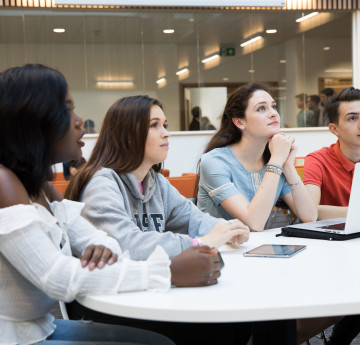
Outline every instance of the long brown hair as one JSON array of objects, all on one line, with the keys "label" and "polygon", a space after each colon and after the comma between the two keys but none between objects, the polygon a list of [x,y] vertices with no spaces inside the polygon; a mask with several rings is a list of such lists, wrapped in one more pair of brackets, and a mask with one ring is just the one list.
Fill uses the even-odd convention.
[{"label": "long brown hair", "polygon": [[[221,125],[219,129],[210,140],[204,151],[206,153],[214,149],[224,147],[239,142],[242,137],[242,131],[233,123],[232,119],[235,118],[245,119],[245,113],[250,99],[255,91],[262,90],[269,93],[268,89],[265,85],[258,83],[249,83],[238,88],[229,96],[222,116]],[[198,174],[194,194],[196,200],[197,202],[198,185],[200,177],[200,160],[198,163]],[[266,146],[263,155],[264,164],[268,162],[270,158],[270,152],[267,144]]]},{"label": "long brown hair", "polygon": [[[158,100],[145,96],[133,96],[123,98],[115,102],[109,109],[104,119],[102,127],[97,141],[89,159],[76,175],[71,180],[65,194],[65,198],[73,200],[78,200],[81,191],[94,174],[103,167],[112,169],[117,173],[128,173],[137,169],[143,161],[145,153],[145,148],[147,136],[150,124],[150,110],[153,105],[158,105],[162,110],[162,105]],[[161,162],[152,167],[157,173],[161,168]]]}]

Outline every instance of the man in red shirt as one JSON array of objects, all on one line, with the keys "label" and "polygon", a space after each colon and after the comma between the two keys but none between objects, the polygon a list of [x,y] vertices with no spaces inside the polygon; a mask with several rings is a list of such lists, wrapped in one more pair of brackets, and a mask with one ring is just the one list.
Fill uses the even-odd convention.
[{"label": "man in red shirt", "polygon": [[348,88],[343,90],[327,105],[326,112],[329,119],[329,130],[338,137],[337,143],[314,152],[310,154],[306,157],[304,169],[304,184],[318,206],[318,219],[325,219],[341,217],[346,217],[355,163],[360,162],[360,90],[352,88]]},{"label": "man in red shirt", "polygon": [[[355,164],[360,161],[360,90],[352,88],[348,88],[343,90],[327,104],[325,111],[329,119],[329,129],[338,139],[337,143],[314,152],[308,155],[305,160],[304,171],[304,184],[317,205],[318,205],[318,219],[325,219],[341,217],[346,217]],[[334,326],[330,339],[329,345],[349,345],[360,331],[360,315],[353,315],[345,317]]]}]

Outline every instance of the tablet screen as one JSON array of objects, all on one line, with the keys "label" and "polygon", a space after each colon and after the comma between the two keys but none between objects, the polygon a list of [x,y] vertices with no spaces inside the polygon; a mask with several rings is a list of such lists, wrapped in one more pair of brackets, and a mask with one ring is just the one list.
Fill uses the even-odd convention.
[{"label": "tablet screen", "polygon": [[302,250],[306,248],[306,246],[302,245],[289,245],[269,244],[264,244],[249,251],[245,253],[244,252],[244,256],[248,256],[269,257],[286,257],[284,258],[290,257],[294,255]]}]

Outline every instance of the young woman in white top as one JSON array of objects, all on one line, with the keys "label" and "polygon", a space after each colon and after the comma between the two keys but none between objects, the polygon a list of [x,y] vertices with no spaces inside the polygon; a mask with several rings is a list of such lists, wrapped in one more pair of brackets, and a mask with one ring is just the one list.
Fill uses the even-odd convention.
[{"label": "young woman in white top", "polygon": [[[205,247],[191,248],[170,261],[163,248],[157,247],[147,261],[135,262],[122,255],[118,242],[96,229],[80,216],[83,204],[62,199],[61,195],[47,182],[52,179],[52,164],[80,158],[83,134],[82,121],[75,113],[65,78],[60,72],[41,65],[26,65],[8,69],[0,74],[0,284],[0,344],[17,344],[50,343],[60,339],[62,344],[91,341],[93,345],[114,342],[157,344],[174,344],[169,339],[155,333],[124,327],[55,319],[49,312],[55,300],[72,301],[78,296],[88,294],[114,294],[123,291],[151,289],[161,291],[169,290],[170,284],[194,286],[215,284],[219,275],[220,264],[215,251]],[[72,254],[82,258],[75,258]]]}]

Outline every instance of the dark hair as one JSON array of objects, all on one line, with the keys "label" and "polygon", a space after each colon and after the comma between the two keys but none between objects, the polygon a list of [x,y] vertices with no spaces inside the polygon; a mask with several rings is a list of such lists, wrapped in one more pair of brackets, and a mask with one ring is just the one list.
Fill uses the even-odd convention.
[{"label": "dark hair", "polygon": [[295,97],[295,98],[304,99],[306,102],[307,97],[308,97],[306,93],[299,93],[301,94],[297,94]]},{"label": "dark hair", "polygon": [[30,196],[38,197],[46,180],[52,180],[51,161],[50,157],[57,141],[65,135],[70,125],[70,114],[66,106],[65,100],[68,89],[64,76],[56,70],[39,64],[28,64],[21,67],[16,67],[5,70],[0,75],[0,163],[14,172],[22,183]]},{"label": "dark hair", "polygon": [[322,94],[326,95],[328,97],[333,96],[335,92],[334,91],[332,88],[326,88],[322,90],[321,93]]},{"label": "dark hair", "polygon": [[[224,147],[236,143],[240,141],[242,137],[242,131],[233,123],[232,119],[235,118],[245,119],[245,114],[248,104],[249,99],[252,97],[253,93],[259,90],[265,91],[269,93],[268,89],[265,85],[258,83],[248,83],[238,88],[229,96],[222,116],[220,128],[214,135],[203,152],[206,153],[216,148]],[[264,151],[263,156],[264,163],[268,162],[271,155],[267,144]],[[198,176],[196,181],[194,194],[196,199],[198,190],[198,183],[200,178],[199,169],[200,160],[198,166]]]},{"label": "dark hair", "polygon": [[93,120],[89,119],[88,119],[86,120],[85,120],[84,124],[84,128],[86,129],[90,128],[94,128],[95,126],[95,124]]},{"label": "dark hair", "polygon": [[77,169],[78,169],[83,165],[87,162],[86,161],[84,157],[79,158],[81,159],[73,160],[69,161],[68,166],[69,168],[73,167]]},{"label": "dark hair", "polygon": [[201,108],[198,106],[194,107],[191,110],[192,116],[195,118],[199,118],[201,115]]},{"label": "dark hair", "polygon": [[357,100],[360,100],[360,90],[353,87],[352,87],[341,90],[338,94],[333,96],[327,105],[325,109],[325,113],[328,117],[330,123],[334,123],[337,124],[339,119],[339,107],[341,102],[349,102]]},{"label": "dark hair", "polygon": [[316,95],[312,95],[308,96],[309,99],[317,105],[319,105],[320,101],[320,96]]},{"label": "dark hair", "polygon": [[[150,124],[150,110],[153,105],[158,105],[162,110],[162,105],[158,100],[145,96],[133,96],[123,98],[115,102],[109,109],[104,119],[102,127],[97,141],[90,157],[78,174],[71,181],[66,192],[65,197],[72,200],[78,200],[80,192],[85,185],[97,171],[104,167],[112,169],[117,173],[127,173],[136,170],[141,164],[144,158],[146,141]],[[157,173],[161,168],[161,162],[152,167]]]}]

